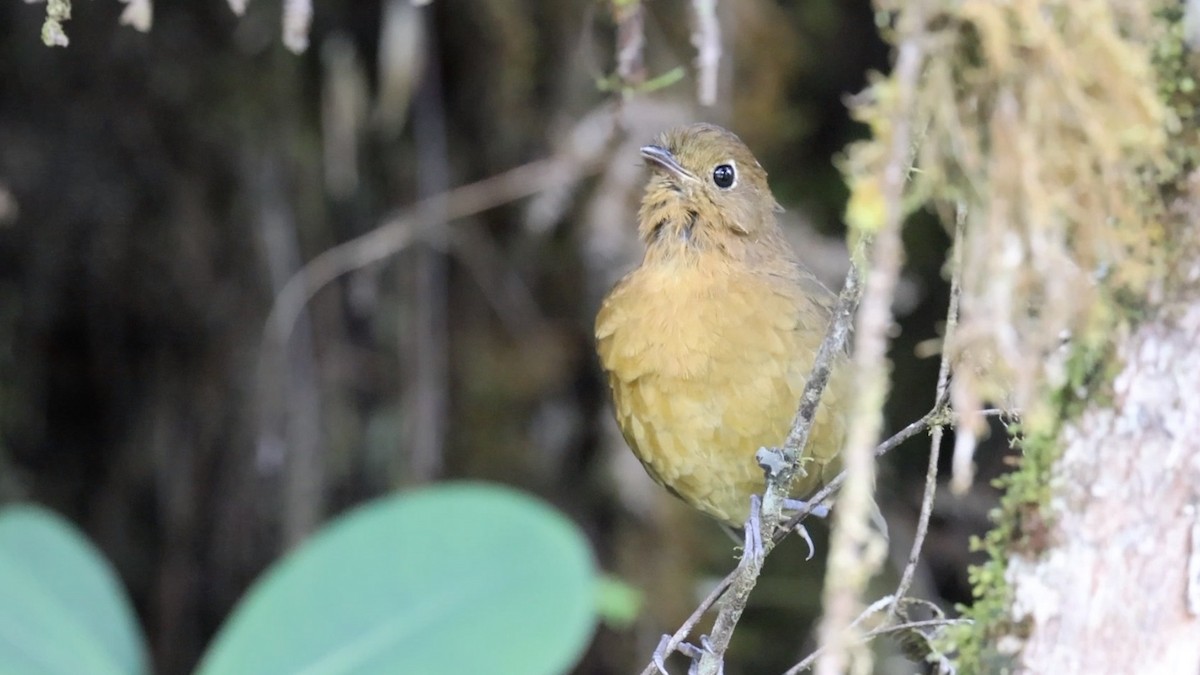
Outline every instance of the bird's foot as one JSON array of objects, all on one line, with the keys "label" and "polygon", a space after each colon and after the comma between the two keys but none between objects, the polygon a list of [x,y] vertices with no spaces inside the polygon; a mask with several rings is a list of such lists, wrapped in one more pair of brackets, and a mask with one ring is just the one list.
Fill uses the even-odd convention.
[{"label": "bird's foot", "polygon": [[[793,499],[786,499],[784,503],[785,510],[793,511],[808,510],[809,513],[817,517],[824,518],[829,515],[829,508],[824,505],[812,505],[811,508],[809,502]],[[812,559],[815,554],[815,546],[805,526],[801,523],[797,523],[792,530],[804,540],[808,548],[808,553],[806,557],[806,561]]]},{"label": "bird's foot", "polygon": [[815,546],[810,535],[805,527],[802,523],[797,523],[792,530],[801,537],[808,547],[808,552],[805,559],[807,561],[811,560],[815,554]]},{"label": "bird's foot", "polygon": [[796,512],[807,509],[810,514],[819,518],[824,518],[828,517],[830,510],[828,506],[822,504],[812,505],[806,501],[794,499],[784,499],[784,509],[790,511]]},{"label": "bird's foot", "polygon": [[761,498],[757,495],[750,495],[750,513],[743,530],[744,539],[743,544],[742,564],[751,561],[760,566],[765,555],[762,535]]},{"label": "bird's foot", "polygon": [[[760,566],[765,556],[762,528],[762,498],[756,494],[750,496],[750,512],[749,517],[743,529],[743,544],[742,565],[751,560]],[[810,506],[809,502],[793,499],[784,499],[784,510],[793,512],[803,510],[817,517],[826,518],[830,512],[829,507],[824,505],[816,505]],[[793,529],[804,541],[809,549],[805,560],[811,560],[815,554],[815,546],[809,533],[802,523],[798,523]]]},{"label": "bird's foot", "polygon": [[[708,635],[700,635],[701,648],[697,649],[693,646],[694,653],[688,655],[692,660],[689,668],[688,675],[698,675],[701,661],[701,656],[706,653],[709,654],[716,654]],[[717,675],[723,675],[723,662],[718,661],[718,666]]]},{"label": "bird's foot", "polygon": [[[701,648],[686,642],[680,643],[675,650],[690,660],[689,675],[698,672],[699,661],[705,651],[711,651],[708,635],[701,635]],[[670,675],[666,667],[665,661],[667,654],[667,649],[671,639],[671,635],[663,635],[652,656],[652,660],[661,675]]]},{"label": "bird's foot", "polygon": [[664,634],[652,655],[652,660],[661,675],[669,675],[665,663],[666,651],[671,638],[670,635]]}]

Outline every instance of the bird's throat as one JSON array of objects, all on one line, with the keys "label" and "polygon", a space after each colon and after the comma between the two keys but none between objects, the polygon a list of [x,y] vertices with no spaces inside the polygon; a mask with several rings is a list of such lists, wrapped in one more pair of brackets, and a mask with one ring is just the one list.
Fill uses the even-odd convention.
[{"label": "bird's throat", "polygon": [[680,246],[689,247],[694,245],[697,223],[699,216],[697,212],[690,210],[686,210],[681,214],[674,214],[655,221],[653,226],[647,234],[646,241],[647,246]]}]

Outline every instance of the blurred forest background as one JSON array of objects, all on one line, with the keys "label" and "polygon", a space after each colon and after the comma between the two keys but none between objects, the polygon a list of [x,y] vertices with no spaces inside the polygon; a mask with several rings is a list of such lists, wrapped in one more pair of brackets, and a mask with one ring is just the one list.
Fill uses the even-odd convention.
[{"label": "blurred forest background", "polygon": [[[148,34],[116,25],[122,4],[105,0],[75,3],[68,48],[46,48],[40,38],[43,4],[0,3],[0,503],[31,499],[77,522],[113,562],[132,595],[152,645],[156,673],[186,673],[254,575],[332,515],[387,491],[453,477],[496,481],[522,488],[558,506],[588,532],[602,567],[645,592],[644,611],[630,630],[602,629],[578,673],[627,673],[644,663],[662,633],[674,631],[710,583],[733,565],[732,544],[715,524],[682,506],[647,478],[616,432],[592,347],[592,320],[603,292],[638,260],[634,214],[646,174],[635,149],[669,126],[699,119],[739,132],[766,168],[801,256],[833,288],[846,270],[841,215],[847,193],[835,164],[841,149],[864,132],[848,118],[845,100],[890,63],[868,0],[737,1],[718,4],[722,48],[716,106],[697,104],[689,2],[644,2],[645,58],[645,80],[682,68],[682,80],[653,91],[629,89],[616,79],[619,5],[583,0],[438,0],[420,8],[405,0],[316,2],[309,49],[297,56],[280,44],[278,2],[252,1],[241,19],[223,2],[159,2]],[[422,231],[410,246],[334,280],[302,307],[284,347],[265,323],[276,297],[304,262],[393,218],[424,198],[428,218],[457,209],[442,192],[554,155],[580,179],[523,174],[532,196]],[[894,431],[932,408],[939,332],[948,294],[942,271],[949,239],[935,220],[918,218],[905,231],[908,261],[900,302],[889,423]],[[817,524],[818,556],[806,564],[803,545],[791,540],[770,561],[730,657],[749,672],[778,672],[811,649],[826,543]],[[940,492],[915,592],[946,607],[967,600],[968,536],[983,531],[994,497],[987,481],[1003,469],[1004,444],[979,451],[980,479],[965,497]],[[878,482],[896,569],[903,567],[919,505],[928,441],[922,436],[887,457]],[[895,648],[880,672],[918,672]]]}]

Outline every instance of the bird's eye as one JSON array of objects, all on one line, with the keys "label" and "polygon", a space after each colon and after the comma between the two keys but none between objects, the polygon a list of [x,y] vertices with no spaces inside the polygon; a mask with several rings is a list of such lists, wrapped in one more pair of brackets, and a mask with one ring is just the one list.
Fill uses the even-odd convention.
[{"label": "bird's eye", "polygon": [[730,188],[735,183],[735,171],[733,166],[729,164],[720,164],[713,171],[713,181],[719,188],[726,189]]}]

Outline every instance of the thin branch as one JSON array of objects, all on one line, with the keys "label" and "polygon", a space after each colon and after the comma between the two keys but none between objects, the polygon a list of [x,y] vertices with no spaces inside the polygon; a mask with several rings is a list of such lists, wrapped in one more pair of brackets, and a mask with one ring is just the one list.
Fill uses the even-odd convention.
[{"label": "thin branch", "polygon": [[[669,639],[663,650],[664,658],[675,652],[687,638],[703,616],[729,588],[737,573],[736,568],[719,582],[709,594],[699,604],[696,609],[680,627]],[[658,675],[657,665],[652,660],[639,675]]]},{"label": "thin branch", "polygon": [[[876,447],[874,454],[875,458],[881,457],[918,434],[949,422],[949,416],[946,410],[947,397],[938,401],[929,413],[910,424]],[[776,531],[774,543],[777,544],[818,507],[827,504],[834,493],[838,491],[846,480],[846,472],[842,471],[811,497],[805,500],[805,506],[795,512],[784,525]],[[985,417],[1000,417],[1014,415],[1013,411],[1008,411],[996,408],[982,409],[978,414]]]},{"label": "thin branch", "polygon": [[[877,613],[889,607],[896,599],[894,595],[890,595],[882,598],[873,603],[862,611],[859,615],[846,629],[847,632],[857,628],[863,621]],[[817,649],[807,657],[791,668],[785,675],[793,675],[811,667],[814,662],[824,653],[825,649]]]},{"label": "thin branch", "polygon": [[968,623],[972,622],[967,619],[932,619],[928,620],[914,621],[880,627],[867,633],[864,637],[869,638],[873,638],[882,635],[908,630],[929,627],[943,627]]},{"label": "thin branch", "polygon": [[700,660],[699,671],[701,675],[714,675],[721,672],[724,654],[760,573],[763,561],[775,544],[777,525],[783,519],[782,508],[793,478],[800,469],[801,453],[806,443],[822,395],[827,385],[833,367],[843,353],[850,334],[851,324],[861,291],[861,276],[853,265],[846,278],[825,337],[818,351],[782,452],[785,460],[777,471],[768,471],[767,487],[764,495],[762,525],[764,549],[761,556],[746,555],[735,570],[729,593],[722,598],[721,607],[712,630],[709,643]]},{"label": "thin branch", "polygon": [[883,423],[882,408],[888,392],[888,336],[893,320],[891,307],[904,256],[901,228],[904,218],[903,191],[912,160],[912,120],[917,82],[925,58],[923,3],[913,3],[901,14],[901,39],[893,78],[898,99],[892,126],[892,138],[882,176],[883,219],[872,250],[871,265],[859,313],[855,337],[853,386],[856,396],[853,413],[849,421],[849,435],[842,456],[848,478],[846,488],[834,516],[823,598],[824,614],[818,628],[819,644],[826,650],[816,662],[817,675],[841,675],[854,661],[856,671],[868,671],[870,654],[856,644],[852,631],[843,630],[858,612],[864,588],[882,560],[884,545],[868,524],[873,505],[874,469],[871,448],[875,445]]},{"label": "thin branch", "polygon": [[266,321],[263,342],[278,344],[286,342],[303,307],[324,286],[343,275],[389,257],[405,249],[432,227],[460,219],[557,186],[575,181],[589,174],[596,166],[594,162],[584,162],[568,157],[553,157],[532,162],[491,177],[423,200],[413,207],[390,218],[376,229],[327,250],[316,256],[290,278],[278,294]]},{"label": "thin branch", "polygon": [[[793,469],[798,467],[798,458],[807,444],[809,434],[821,397],[830,377],[833,365],[844,352],[849,339],[854,316],[862,291],[861,275],[857,267],[852,265],[835,306],[827,336],[820,347],[803,393],[789,433],[784,442],[783,449]],[[792,475],[783,475],[780,482],[791,479]]]},{"label": "thin branch", "polygon": [[[937,471],[944,426],[949,422],[949,385],[950,367],[946,345],[951,342],[958,320],[962,251],[962,233],[965,221],[965,210],[960,207],[956,217],[955,249],[952,261],[951,292],[934,408],[920,420],[911,424],[883,445],[888,445],[898,438],[897,445],[923,429],[931,429],[931,449],[918,525],[909,558],[896,592],[875,603],[850,624],[851,629],[875,612],[880,603],[886,601],[889,620],[895,617],[911,585],[926,535],[936,489]],[[888,632],[925,625],[947,625],[946,619],[932,622],[916,622],[883,627],[872,631],[863,637],[868,638]],[[809,668],[827,650],[820,647],[786,673],[793,675]],[[841,485],[842,473],[826,487],[829,492]],[[824,494],[818,493],[809,502],[814,506],[824,500]],[[990,415],[1001,415],[1001,410],[987,410],[980,413]],[[880,456],[882,445],[876,449],[876,456]],[[801,518],[806,514],[796,514]]]},{"label": "thin branch", "polygon": [[[963,619],[934,619],[909,622],[884,626],[874,629],[861,636],[861,644],[865,644],[874,638],[883,635],[904,631],[925,628],[937,628],[966,623],[970,621]],[[784,673],[784,675],[796,675],[810,668],[823,652],[822,648],[818,649]],[[892,600],[895,596],[888,596],[884,599]]]},{"label": "thin branch", "polygon": [[[875,458],[881,457],[911,438],[940,424],[945,424],[944,400],[923,417],[913,422],[876,447],[874,454]],[[819,506],[828,502],[832,495],[840,489],[847,479],[847,473],[843,470],[816,493],[806,501],[806,505],[791,516],[787,522],[776,533],[776,543],[781,540],[806,518]],[[993,412],[1000,414],[998,410]]]},{"label": "thin branch", "polygon": [[307,50],[309,42],[309,34],[313,12],[311,0],[284,0],[282,20],[282,41],[289,50],[296,54],[300,54]]},{"label": "thin branch", "polygon": [[[732,571],[718,583],[681,626],[670,638],[664,648],[664,657],[678,650],[679,645],[684,642],[700,619],[721,597],[741,572],[740,568]],[[911,423],[875,448],[875,458],[881,457],[898,447],[906,441],[938,424],[946,424],[945,402],[941,401],[935,408],[920,419]],[[772,546],[780,541],[818,505],[825,503],[845,483],[846,475],[844,470],[806,502],[807,506],[791,517],[783,527],[778,527],[772,544],[764,542],[764,546]],[[998,416],[1011,413],[998,409],[986,409],[979,413],[988,416]],[[640,675],[653,675],[657,672],[655,664],[651,661]]]},{"label": "thin branch", "polygon": [[[944,425],[939,424],[932,428],[930,454],[925,481],[923,498],[916,531],[909,558],[889,609],[889,618],[895,617],[903,599],[911,586],[918,565],[934,503]],[[951,263],[951,288],[938,377],[936,398],[940,405],[947,398],[950,373],[950,354],[949,349],[958,321],[966,207],[961,204],[957,206],[953,257]]]},{"label": "thin branch", "polygon": [[645,81],[646,73],[644,62],[645,35],[644,30],[644,9],[640,0],[626,1],[617,0],[611,3],[613,18],[617,25],[616,38],[616,73],[622,93],[635,90]]},{"label": "thin branch", "polygon": [[259,351],[259,371],[260,405],[269,407],[275,380],[270,374],[280,372],[293,329],[309,300],[323,287],[340,276],[395,255],[436,228],[500,205],[561,185],[577,181],[599,168],[611,147],[615,126],[610,122],[604,123],[602,135],[596,120],[602,117],[611,120],[611,114],[600,113],[588,116],[574,130],[558,156],[533,162],[483,180],[426,198],[410,209],[391,217],[374,230],[325,251],[300,268],[283,284],[266,319]]},{"label": "thin branch", "polygon": [[702,106],[712,106],[717,102],[719,68],[722,49],[720,27],[716,12],[717,0],[692,0],[694,29],[691,38],[692,43],[697,49],[696,63],[697,71],[697,99]]}]

